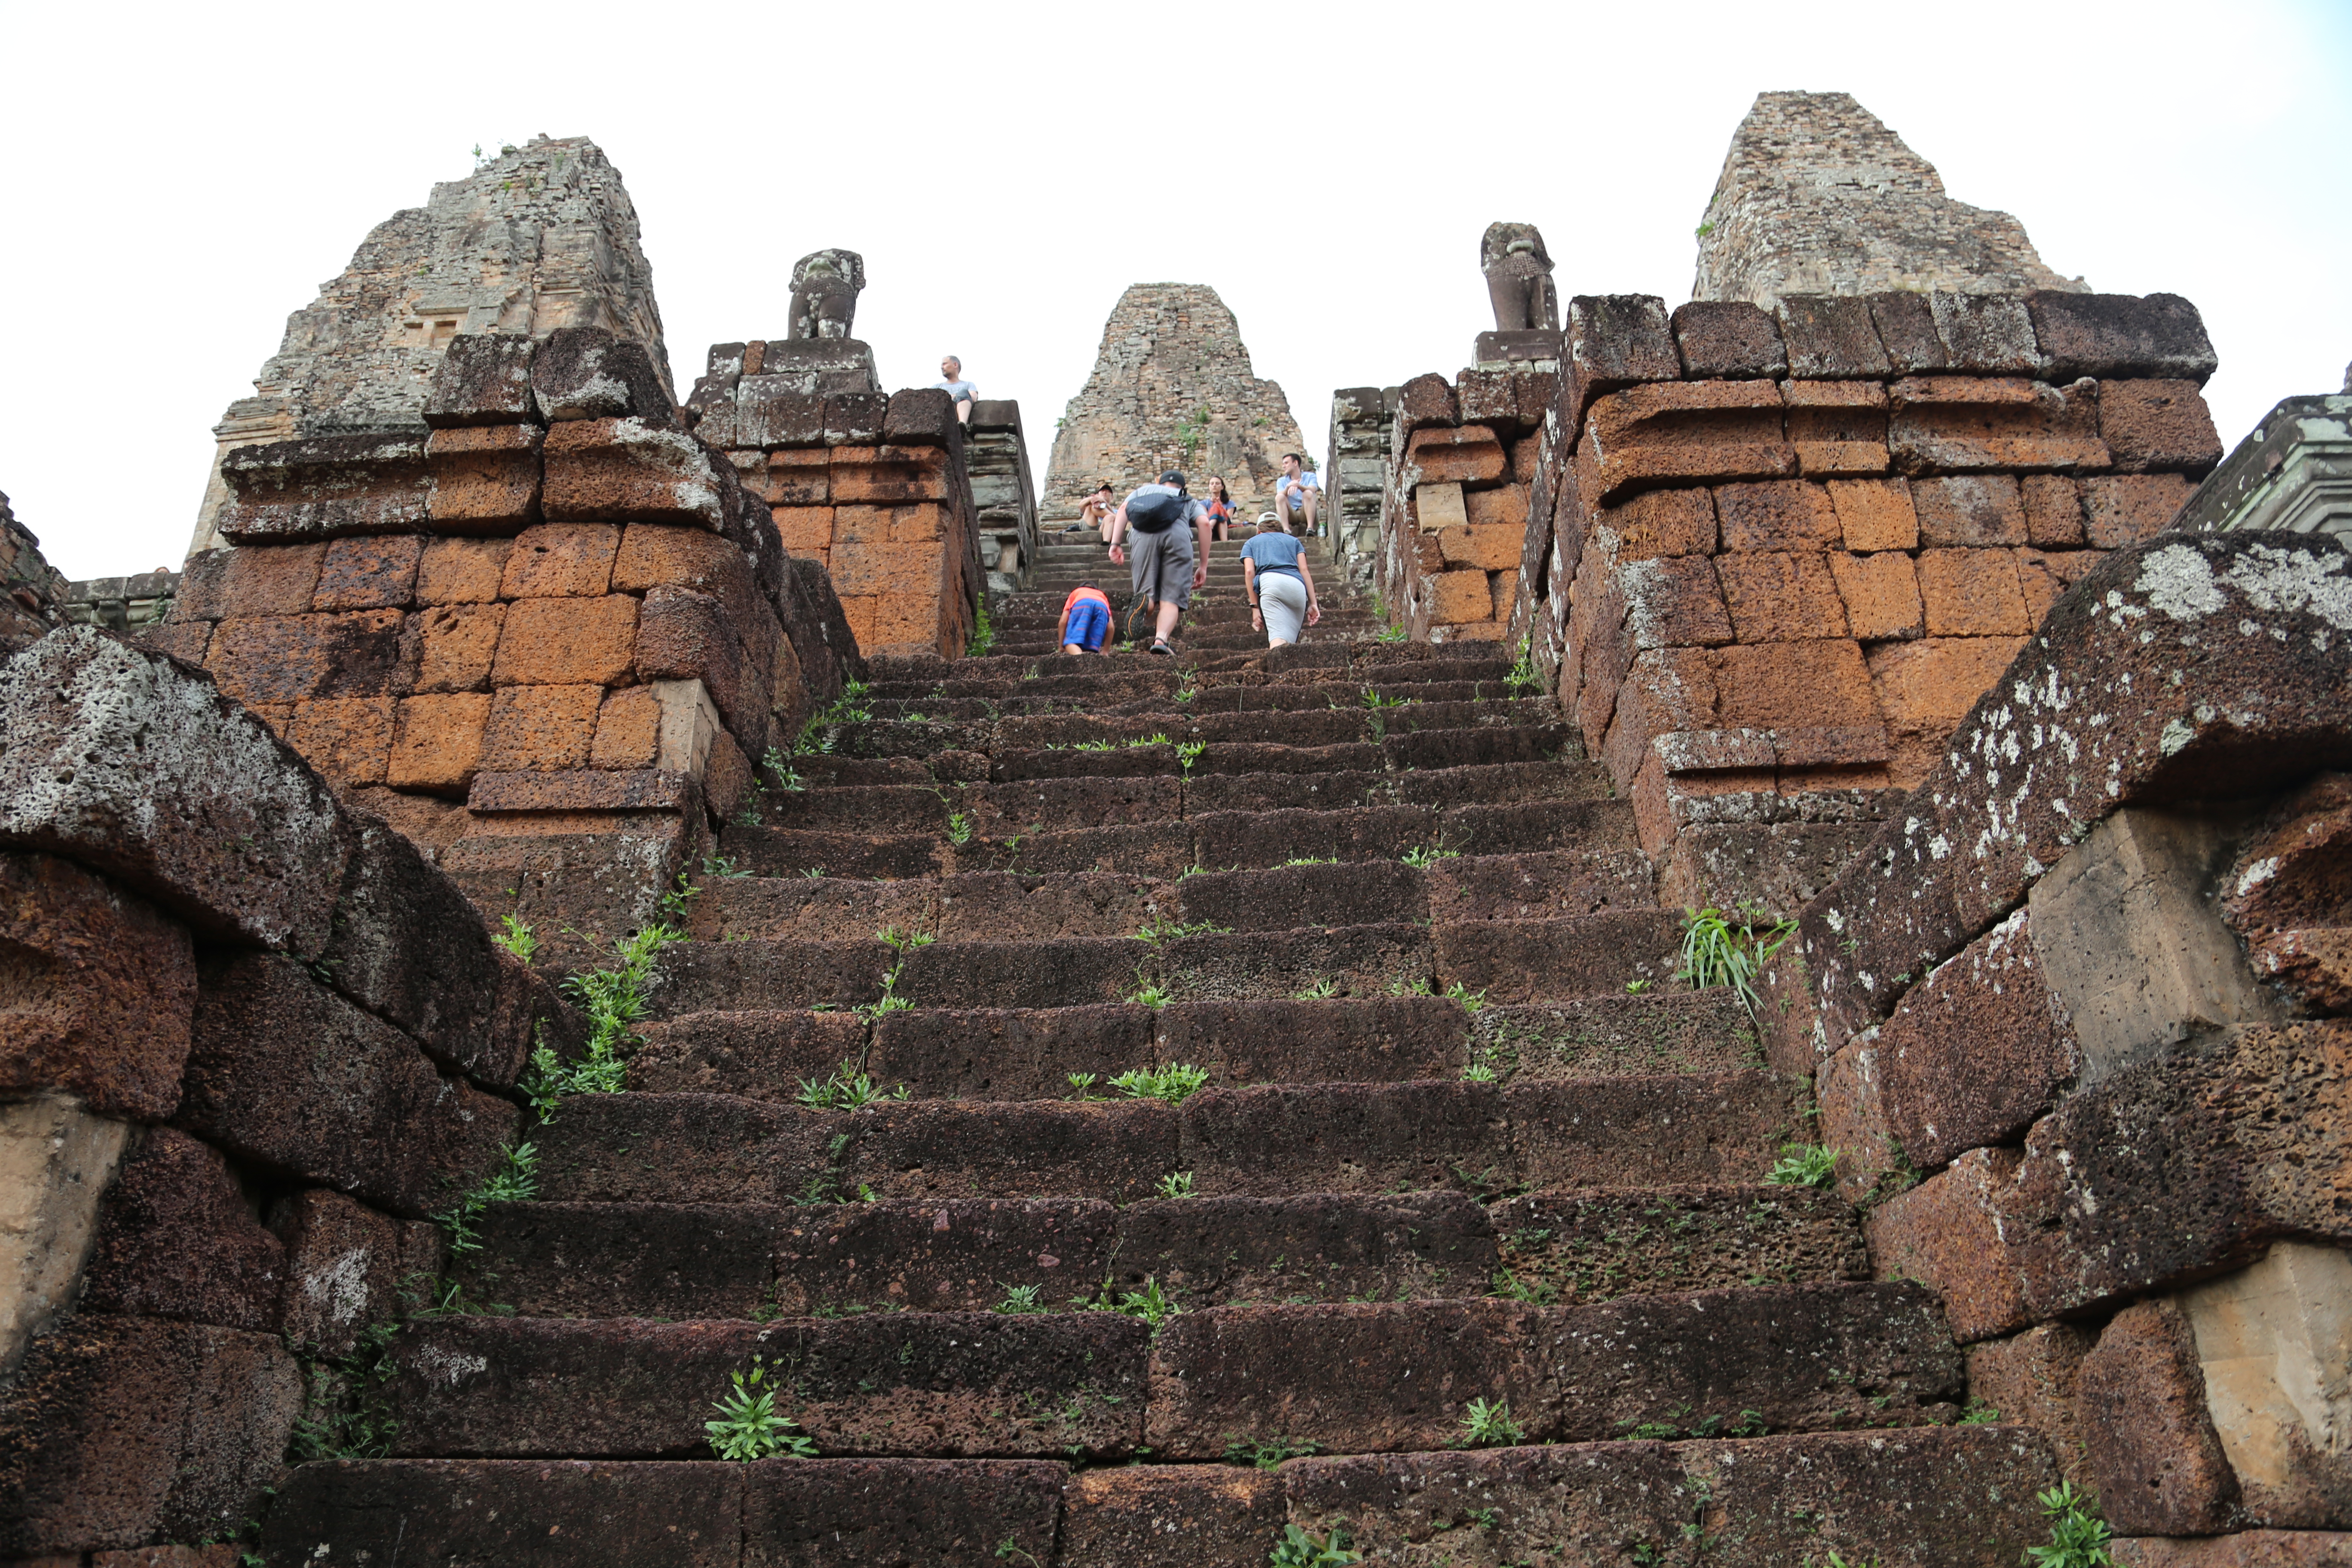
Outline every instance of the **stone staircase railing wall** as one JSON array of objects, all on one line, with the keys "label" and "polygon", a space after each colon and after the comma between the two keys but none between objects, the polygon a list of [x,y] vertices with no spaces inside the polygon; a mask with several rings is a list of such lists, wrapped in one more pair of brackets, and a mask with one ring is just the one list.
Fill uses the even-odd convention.
[{"label": "stone staircase railing wall", "polygon": [[[757,760],[864,669],[856,638],[821,556],[788,553],[764,501],[686,427],[639,345],[581,328],[548,337],[461,336],[443,357],[423,412],[429,431],[324,437],[236,450],[223,466],[233,493],[215,521],[231,546],[192,556],[171,618],[144,635],[150,644],[202,667],[329,779],[410,835],[499,913],[520,912],[585,954],[642,921],[711,817],[732,816],[755,789]],[[956,434],[943,393],[806,402],[818,440],[830,410],[864,446],[869,488],[931,492],[955,467]],[[938,538],[905,546],[934,581],[944,575]]]},{"label": "stone staircase railing wall", "polygon": [[1042,547],[1037,526],[1037,505],[1017,400],[979,400],[963,431],[963,445],[973,504],[981,560],[990,590],[1003,595],[1019,591],[1039,559]]},{"label": "stone staircase railing wall", "polygon": [[725,456],[747,494],[767,503],[783,550],[825,567],[858,647],[865,651],[960,657],[970,639],[985,580],[964,431],[945,392],[913,390],[898,393],[811,391],[806,374],[768,369],[771,349],[802,351],[808,345],[756,342],[713,345],[708,372],[688,396],[698,437]]},{"label": "stone staircase railing wall", "polygon": [[1367,596],[1374,591],[1379,572],[1382,498],[1386,491],[1388,458],[1400,388],[1345,388],[1334,394],[1328,436],[1325,499],[1330,516],[1328,554],[1343,586],[1352,593]]},{"label": "stone staircase railing wall", "polygon": [[2120,1561],[2140,1564],[2334,1562],[2344,1536],[2281,1534],[2352,1527],[2351,1367],[2352,1234],[2352,858],[2351,558],[2307,532],[2170,532],[2107,555],[2068,592],[1952,733],[1928,776],[1803,915],[1772,976],[1763,1019],[1775,1067],[1816,1073],[1823,1142],[1838,1150],[1843,1190],[1864,1204],[1874,1268],[1935,1287],[1969,1355],[1975,1395],[2045,1435],[2125,1537],[2189,1538],[2253,1530],[2242,1543],[2136,1541]]},{"label": "stone staircase railing wall", "polygon": [[[1887,803],[1932,772],[1952,729],[2014,658],[2054,600],[2103,556],[2165,528],[2221,453],[2199,389],[2216,362],[2194,308],[2183,300],[2049,292],[2020,296],[1911,293],[1783,299],[1773,315],[1745,302],[1690,303],[1671,313],[1653,296],[1579,297],[1570,303],[1564,374],[1530,433],[1529,528],[1512,591],[1495,595],[1503,636],[1528,649],[1637,813],[1668,902],[1712,906],[1744,895],[1787,912],[1809,900],[1859,846]],[[1444,384],[1430,377],[1409,390],[1399,435],[1423,451],[1423,409],[1444,416]]]},{"label": "stone staircase railing wall", "polygon": [[1454,384],[1434,374],[1413,378],[1396,394],[1382,497],[1378,586],[1384,600],[1416,641],[1502,641],[1512,620],[1532,491],[1538,480],[1539,435],[1555,395],[1555,372],[1516,363],[1507,369],[1465,369]]},{"label": "stone staircase railing wall", "polygon": [[52,631],[0,668],[0,955],[10,979],[0,1045],[0,1174],[9,1196],[0,1236],[0,1556],[55,1560],[150,1547],[139,1563],[228,1568],[246,1523],[262,1514],[328,1365],[442,1272],[443,1234],[429,1219],[500,1164],[522,1121],[514,1085],[535,1042],[566,1052],[582,1041],[582,1021],[544,979],[493,944],[463,892],[396,830],[352,808],[257,714],[179,662],[96,627]]}]

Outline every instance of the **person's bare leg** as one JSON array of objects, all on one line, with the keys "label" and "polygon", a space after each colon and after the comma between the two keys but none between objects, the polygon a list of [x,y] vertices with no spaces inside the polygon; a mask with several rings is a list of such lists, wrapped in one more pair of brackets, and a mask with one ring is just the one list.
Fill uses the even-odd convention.
[{"label": "person's bare leg", "polygon": [[1169,642],[1172,638],[1181,616],[1181,607],[1171,601],[1161,601],[1158,607],[1156,636],[1159,642]]},{"label": "person's bare leg", "polygon": [[1318,532],[1318,518],[1319,491],[1311,489],[1307,490],[1304,499],[1307,535],[1312,536]]}]

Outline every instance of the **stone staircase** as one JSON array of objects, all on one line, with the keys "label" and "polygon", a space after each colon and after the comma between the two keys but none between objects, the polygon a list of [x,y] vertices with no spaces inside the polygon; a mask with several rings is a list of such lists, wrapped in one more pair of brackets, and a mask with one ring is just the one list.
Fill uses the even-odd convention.
[{"label": "stone staircase", "polygon": [[[1523,696],[1496,653],[1359,640],[1369,618],[1339,605],[1302,647],[1265,651],[1223,559],[1177,661],[1125,652],[1081,662],[1049,652],[1061,598],[1100,548],[1052,543],[1034,590],[1000,605],[992,657],[887,661],[827,718],[757,825],[728,826],[690,903],[688,938],[661,953],[625,1092],[570,1097],[538,1133],[536,1199],[491,1206],[457,1278],[497,1310],[413,1321],[393,1342],[381,1398],[390,1457],[304,1466],[268,1519],[269,1561],[1261,1564],[1293,1525],[1384,1563],[2009,1564],[2042,1533],[2032,1493],[2057,1479],[2049,1449],[2021,1428],[1962,1422],[1967,1374],[1936,1297],[1916,1283],[1871,1281],[1854,1212],[1831,1193],[1765,1179],[1811,1123],[1806,1083],[1770,1072],[1731,994],[1676,985],[1677,914],[1658,909],[1630,816],[1549,699]],[[734,1376],[759,1369],[819,1458],[714,1461],[704,1425]],[[803,1090],[864,1072],[877,1092],[862,1105],[811,1109]]]}]

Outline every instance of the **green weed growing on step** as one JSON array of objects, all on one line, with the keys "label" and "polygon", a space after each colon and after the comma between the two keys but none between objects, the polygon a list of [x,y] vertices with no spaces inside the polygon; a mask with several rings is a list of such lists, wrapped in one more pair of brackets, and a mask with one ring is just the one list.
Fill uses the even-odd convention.
[{"label": "green weed growing on step", "polygon": [[480,1250],[478,1226],[483,1215],[493,1204],[530,1202],[536,1196],[535,1147],[526,1142],[504,1149],[499,1164],[446,1213],[435,1217],[448,1235],[450,1251],[454,1254],[472,1253]]},{"label": "green weed growing on step", "polygon": [[2033,1568],[2110,1568],[2114,1561],[2110,1550],[2113,1530],[2101,1519],[2095,1494],[2062,1481],[2060,1487],[2036,1494],[2036,1500],[2050,1521],[2050,1542],[2047,1545],[2027,1547],[2023,1559]]},{"label": "green weed growing on step", "polygon": [[1094,1093],[1093,1089],[1098,1079],[1099,1074],[1074,1072],[1066,1075],[1066,1080],[1074,1091],[1065,1099],[1084,1102],[1105,1101],[1109,1097]]},{"label": "green weed growing on step", "polygon": [[824,867],[820,866],[813,866],[803,869],[800,874],[803,878],[810,879],[823,879],[826,874]]},{"label": "green weed growing on step", "polygon": [[1502,1299],[1548,1306],[1557,1303],[1558,1292],[1552,1286],[1541,1284],[1530,1285],[1521,1280],[1508,1268],[1497,1268],[1491,1278],[1491,1294]]},{"label": "green weed growing on step", "polygon": [[723,1460],[749,1462],[782,1454],[798,1458],[814,1458],[818,1451],[814,1442],[795,1430],[795,1424],[774,1409],[774,1391],[762,1358],[755,1353],[751,1372],[731,1371],[732,1387],[713,1406],[720,1418],[704,1422],[711,1448]]},{"label": "green weed growing on step", "polygon": [[700,888],[689,882],[686,873],[681,871],[677,876],[674,886],[663,894],[658,901],[658,907],[666,921],[682,930],[688,924],[691,900],[700,895]]},{"label": "green weed growing on step", "polygon": [[1441,839],[1439,843],[1424,847],[1416,847],[1406,851],[1400,858],[1405,864],[1416,869],[1426,869],[1437,860],[1444,858],[1459,858],[1459,851],[1444,847]]},{"label": "green weed growing on step", "polygon": [[1182,1312],[1182,1309],[1160,1288],[1155,1276],[1147,1276],[1142,1291],[1115,1292],[1112,1279],[1106,1278],[1096,1295],[1074,1298],[1072,1304],[1083,1310],[1111,1311],[1139,1319],[1155,1331],[1169,1319]]},{"label": "green weed growing on step", "polygon": [[1958,1417],[1957,1425],[1965,1426],[1990,1425],[1998,1423],[2001,1418],[2001,1411],[1979,1397],[1971,1397],[1962,1415]]},{"label": "green weed growing on step", "polygon": [[1496,1081],[1498,1076],[1494,1067],[1483,1062],[1475,1062],[1464,1067],[1460,1076],[1462,1080],[1467,1082],[1489,1083]]},{"label": "green weed growing on step", "polygon": [[1100,739],[1093,741],[1076,743],[1069,748],[1080,752],[1107,752],[1116,750],[1116,743],[1108,739]]},{"label": "green weed growing on step", "polygon": [[1187,742],[1177,745],[1176,753],[1183,777],[1189,778],[1197,760],[1206,749],[1206,742]]},{"label": "green weed growing on step", "polygon": [[1328,864],[1339,864],[1339,857],[1318,858],[1310,857],[1295,857],[1286,860],[1283,864],[1284,868]]},{"label": "green weed growing on step", "polygon": [[773,788],[787,793],[800,793],[806,789],[806,782],[791,764],[791,758],[778,747],[772,744],[765,750],[760,772],[774,780]]},{"label": "green weed growing on step", "polygon": [[1142,981],[1139,975],[1139,986],[1124,999],[1129,1004],[1157,1009],[1167,1006],[1171,999],[1171,993],[1157,982]]},{"label": "green weed growing on step", "polygon": [[1194,1175],[1192,1172],[1180,1172],[1163,1175],[1158,1185],[1158,1195],[1164,1199],[1181,1199],[1195,1196]]},{"label": "green weed growing on step", "polygon": [[985,595],[976,595],[973,630],[967,643],[967,657],[976,658],[987,656],[992,647],[996,634],[989,613]]},{"label": "green weed growing on step", "polygon": [[1270,1568],[1339,1568],[1362,1561],[1362,1552],[1348,1549],[1343,1526],[1334,1523],[1324,1535],[1318,1536],[1295,1524],[1287,1524],[1269,1555]]},{"label": "green weed growing on step", "polygon": [[1387,994],[1392,997],[1428,996],[1434,994],[1431,982],[1425,976],[1392,981],[1387,989]]},{"label": "green weed growing on step", "polygon": [[1767,923],[1763,910],[1750,904],[1729,914],[1716,909],[1685,909],[1679,968],[1675,977],[1700,989],[1728,984],[1752,1016],[1761,1005],[1754,982],[1765,963],[1796,933],[1796,921],[1788,920]]},{"label": "green weed growing on step", "polygon": [[1015,1558],[1025,1560],[1031,1568],[1044,1568],[1038,1558],[1016,1544],[1015,1538],[1007,1537],[996,1546],[994,1555],[997,1560],[1004,1561]]},{"label": "green weed growing on step", "polygon": [[1133,1069],[1111,1078],[1108,1085],[1133,1099],[1152,1098],[1175,1106],[1205,1087],[1211,1076],[1207,1070],[1187,1064],[1179,1063],[1160,1067]]},{"label": "green weed growing on step", "polygon": [[1005,1284],[1005,1298],[990,1310],[1000,1315],[1033,1315],[1049,1313],[1052,1309],[1040,1299],[1044,1286],[1035,1284],[1014,1286]]},{"label": "green weed growing on step", "polygon": [[1175,695],[1175,700],[1189,703],[1199,695],[1200,689],[1196,671],[1189,666],[1179,670],[1180,684]]},{"label": "green weed growing on step", "polygon": [[1339,988],[1337,982],[1325,976],[1307,988],[1293,994],[1293,1000],[1326,999],[1338,995]]},{"label": "green weed growing on step", "polygon": [[1475,1016],[1486,1005],[1486,989],[1471,992],[1460,981],[1451,984],[1444,994],[1445,998],[1460,1005],[1467,1015]]},{"label": "green weed growing on step", "polygon": [[526,964],[532,961],[540,945],[530,924],[512,913],[501,917],[501,929],[490,938],[495,943]]},{"label": "green weed growing on step", "polygon": [[1654,982],[1650,980],[1645,979],[1628,982],[1625,987],[1627,994],[1636,995],[1645,994],[1651,991]]},{"label": "green weed growing on step", "polygon": [[1532,658],[1532,637],[1522,639],[1517,662],[1506,677],[1507,688],[1513,698],[1540,693],[1546,683]]},{"label": "green weed growing on step", "polygon": [[1826,1187],[1834,1184],[1838,1156],[1835,1150],[1822,1146],[1789,1142],[1782,1145],[1780,1157],[1767,1175],[1767,1182],[1776,1184],[1814,1187]]},{"label": "green weed growing on step", "polygon": [[1163,732],[1156,732],[1149,736],[1130,739],[1123,742],[1124,746],[1132,749],[1169,744],[1169,737]]},{"label": "green weed growing on step", "polygon": [[[1818,1561],[1809,1556],[1805,1560],[1805,1568],[1881,1568],[1881,1559],[1874,1555],[1867,1558],[1852,1560],[1846,1559],[1832,1549],[1824,1558]],[[1702,233],[1710,226],[1702,225]]]},{"label": "green weed growing on step", "polygon": [[855,1059],[843,1059],[831,1075],[820,1080],[801,1079],[796,1102],[813,1110],[856,1110],[878,1101],[905,1100],[910,1092],[903,1083],[888,1090],[882,1089]]},{"label": "green weed growing on step", "polygon": [[618,1092],[625,1083],[625,1064],[622,1052],[646,1007],[645,989],[662,948],[685,939],[683,931],[665,922],[656,922],[614,942],[614,966],[572,975],[562,987],[587,1016],[592,1029],[580,1059],[566,1064],[542,1040],[536,1044],[523,1079],[518,1085],[537,1110],[542,1122],[550,1119],[560,1098],[569,1094]]},{"label": "green weed growing on step", "polygon": [[951,843],[958,847],[966,846],[974,835],[974,824],[971,815],[963,812],[951,812],[947,820],[947,832]]},{"label": "green weed growing on step", "polygon": [[1461,1424],[1464,1435],[1459,1443],[1465,1447],[1511,1446],[1524,1442],[1524,1427],[1511,1415],[1507,1400],[1487,1401],[1479,1397],[1470,1402]]},{"label": "green weed growing on step", "polygon": [[748,879],[753,874],[748,869],[740,867],[735,858],[730,856],[704,855],[701,864],[703,875],[707,878],[720,879]]},{"label": "green weed growing on step", "polygon": [[1209,934],[1232,934],[1232,928],[1205,921],[1191,922],[1156,920],[1146,923],[1134,933],[1137,938],[1156,945],[1160,942]]},{"label": "green weed growing on step", "polygon": [[1262,1440],[1251,1436],[1228,1434],[1229,1441],[1223,1457],[1226,1463],[1251,1466],[1261,1470],[1273,1471],[1289,1458],[1309,1457],[1321,1451],[1319,1444],[1282,1436]]}]

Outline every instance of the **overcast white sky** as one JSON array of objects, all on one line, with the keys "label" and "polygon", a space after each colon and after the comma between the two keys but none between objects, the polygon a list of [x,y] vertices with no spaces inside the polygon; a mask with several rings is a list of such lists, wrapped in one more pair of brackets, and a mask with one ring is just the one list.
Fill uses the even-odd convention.
[{"label": "overcast white sky", "polygon": [[1041,480],[1054,421],[1087,374],[1108,308],[1130,281],[1205,282],[1234,309],[1260,374],[1280,380],[1312,447],[1322,447],[1331,389],[1458,370],[1488,315],[1475,252],[1485,225],[1505,217],[1542,226],[1563,293],[1688,294],[1696,225],[1735,125],[1759,89],[1850,90],[1939,168],[1954,197],[2018,214],[2049,265],[2105,291],[2178,291],[2200,306],[2222,362],[2207,395],[2231,443],[2279,396],[2338,388],[2352,344],[2352,4],[2277,3],[1921,6],[1219,4],[1150,6],[890,4],[543,5],[7,6],[0,23],[10,88],[0,106],[0,285],[14,319],[0,393],[0,489],[72,577],[178,565],[202,495],[214,423],[373,225],[470,170],[469,148],[546,134],[593,136],[621,169],[638,208],[681,394],[713,341],[782,334],[790,264],[824,245],[863,251],[869,274],[857,321],[890,386],[930,382],[941,351],[956,350],[985,395],[1021,400]]}]

